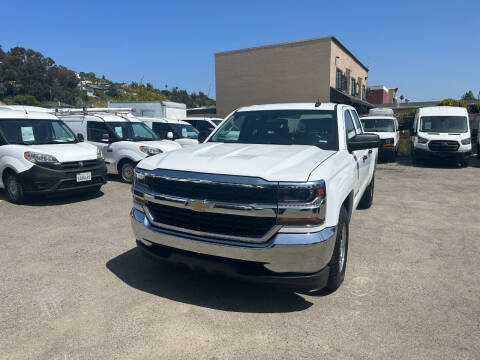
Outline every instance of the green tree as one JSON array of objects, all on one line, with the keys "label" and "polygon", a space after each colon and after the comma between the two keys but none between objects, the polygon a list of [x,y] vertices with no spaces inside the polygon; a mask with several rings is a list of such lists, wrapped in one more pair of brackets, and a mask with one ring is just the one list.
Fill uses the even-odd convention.
[{"label": "green tree", "polygon": [[461,100],[475,100],[475,97],[472,91],[470,90],[468,91],[464,94],[462,95]]},{"label": "green tree", "polygon": [[452,98],[448,98],[441,101],[436,105],[441,106],[448,106],[463,107],[467,108],[467,105],[465,101],[453,99]]},{"label": "green tree", "polygon": [[40,104],[34,96],[30,95],[15,95],[13,98],[12,102],[13,104],[24,105],[39,106]]}]

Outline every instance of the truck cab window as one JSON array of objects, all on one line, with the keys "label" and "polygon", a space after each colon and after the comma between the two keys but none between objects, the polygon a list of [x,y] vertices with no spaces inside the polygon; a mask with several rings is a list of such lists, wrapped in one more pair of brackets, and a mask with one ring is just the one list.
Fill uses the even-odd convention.
[{"label": "truck cab window", "polygon": [[167,133],[171,130],[168,124],[164,123],[162,123],[154,122],[152,126],[153,131],[158,135],[161,140],[162,138],[162,140],[167,138]]},{"label": "truck cab window", "polygon": [[347,139],[349,139],[353,138],[356,134],[356,132],[354,124],[352,118],[350,114],[350,111],[346,110],[345,110],[344,114],[345,122],[345,127],[346,131]]},{"label": "truck cab window", "polygon": [[87,140],[94,142],[102,142],[102,139],[104,134],[109,134],[110,136],[110,133],[105,123],[101,122],[92,121],[88,121],[87,124]]}]

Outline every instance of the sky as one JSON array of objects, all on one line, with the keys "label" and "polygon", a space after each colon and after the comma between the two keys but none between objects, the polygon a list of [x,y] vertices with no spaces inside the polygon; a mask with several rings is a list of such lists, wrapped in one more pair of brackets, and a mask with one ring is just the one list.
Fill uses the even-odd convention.
[{"label": "sky", "polygon": [[333,35],[370,69],[368,84],[399,88],[398,95],[403,95],[412,101],[438,100],[448,97],[458,98],[469,89],[478,97],[480,89],[480,1],[442,1],[363,1],[345,0],[289,1],[285,0],[195,1],[172,0],[168,1],[108,1],[104,0],[60,1],[29,1],[15,0],[2,3],[3,16],[0,25],[0,43],[5,51],[16,45],[33,49],[76,71],[94,72],[116,82],[150,82],[160,88],[177,86],[188,91],[201,91],[215,98],[214,53],[248,47]]}]

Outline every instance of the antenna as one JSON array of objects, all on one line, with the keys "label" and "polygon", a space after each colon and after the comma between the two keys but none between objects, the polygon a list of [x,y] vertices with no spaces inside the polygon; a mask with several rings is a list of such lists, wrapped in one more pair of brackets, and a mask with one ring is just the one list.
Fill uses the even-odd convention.
[{"label": "antenna", "polygon": [[318,100],[315,102],[315,107],[320,107],[321,106],[321,102],[320,99],[316,99]]}]

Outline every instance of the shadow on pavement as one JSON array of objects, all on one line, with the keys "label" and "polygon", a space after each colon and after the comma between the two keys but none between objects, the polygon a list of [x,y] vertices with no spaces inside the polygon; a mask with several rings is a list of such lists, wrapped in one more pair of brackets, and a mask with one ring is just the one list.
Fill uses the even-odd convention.
[{"label": "shadow on pavement", "polygon": [[7,196],[4,190],[2,189],[0,189],[0,200],[7,200]]},{"label": "shadow on pavement", "polygon": [[101,191],[95,193],[76,193],[78,192],[71,193],[55,194],[48,196],[38,197],[40,196],[33,197],[24,202],[22,205],[35,207],[38,206],[42,206],[63,205],[92,200],[103,196],[105,194]]},{"label": "shadow on pavement", "polygon": [[260,285],[241,282],[232,279],[224,278],[156,262],[144,256],[139,248],[134,248],[108,261],[106,267],[120,279],[133,288],[172,300],[180,302],[224,311],[254,313],[285,313],[305,310],[313,304],[298,294]]},{"label": "shadow on pavement", "polygon": [[415,164],[412,163],[412,158],[408,157],[398,157],[396,161],[397,163],[402,165],[407,166],[422,168],[427,168],[450,169],[460,169],[461,167],[456,162],[452,161],[446,161],[431,159],[433,160],[422,160]]}]

